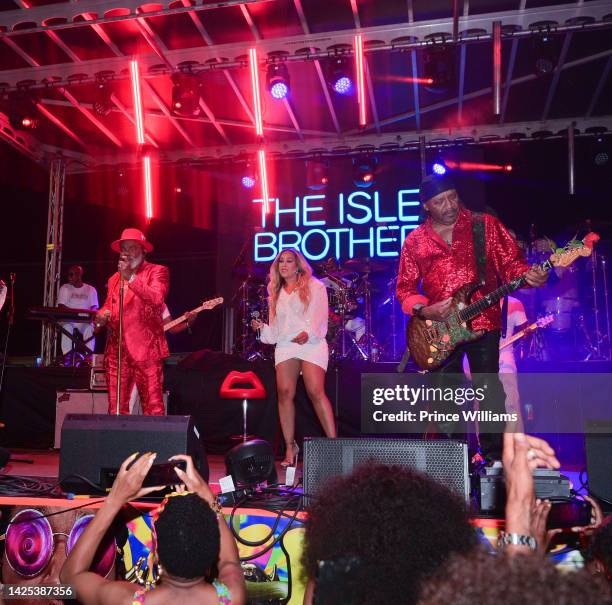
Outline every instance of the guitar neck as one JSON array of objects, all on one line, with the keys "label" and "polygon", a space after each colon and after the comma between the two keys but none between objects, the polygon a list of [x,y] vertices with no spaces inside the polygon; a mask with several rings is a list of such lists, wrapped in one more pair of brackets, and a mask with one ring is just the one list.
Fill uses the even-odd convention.
[{"label": "guitar neck", "polygon": [[[505,284],[466,307],[458,313],[458,317],[462,322],[469,321],[487,309],[496,304],[505,296],[519,289],[525,285],[525,277],[522,275],[514,280]],[[537,266],[544,271],[549,271],[553,264],[549,260]]]},{"label": "guitar neck", "polygon": [[524,336],[528,333],[538,328],[537,322],[534,322],[511,337],[502,344],[500,344],[500,350],[502,350],[515,342]]},{"label": "guitar neck", "polygon": [[163,325],[165,331],[167,331],[183,322],[187,320],[188,313],[199,313],[206,308],[209,304],[205,303],[187,313],[185,313],[179,317]]}]

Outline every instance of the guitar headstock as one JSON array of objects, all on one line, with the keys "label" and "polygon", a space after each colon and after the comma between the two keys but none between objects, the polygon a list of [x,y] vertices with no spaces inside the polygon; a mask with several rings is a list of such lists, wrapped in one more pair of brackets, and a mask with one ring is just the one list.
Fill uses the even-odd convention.
[{"label": "guitar headstock", "polygon": [[549,325],[555,320],[555,316],[553,314],[549,314],[545,316],[537,319],[536,322],[538,328],[543,328]]},{"label": "guitar headstock", "polygon": [[572,264],[578,257],[587,257],[591,255],[593,250],[593,245],[601,238],[598,234],[591,232],[585,236],[584,240],[572,240],[566,244],[563,248],[559,248],[551,255],[550,260],[551,264],[556,267],[566,267]]},{"label": "guitar headstock", "polygon": [[208,300],[204,300],[201,305],[203,310],[209,310],[223,303],[224,301],[223,297],[219,297],[212,299]]}]

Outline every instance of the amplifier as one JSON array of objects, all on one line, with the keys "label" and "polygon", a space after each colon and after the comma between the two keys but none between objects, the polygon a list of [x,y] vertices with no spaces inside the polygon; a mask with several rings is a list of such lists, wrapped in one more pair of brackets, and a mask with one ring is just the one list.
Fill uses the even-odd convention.
[{"label": "amplifier", "polygon": [[380,463],[410,467],[427,475],[448,487],[467,502],[469,497],[468,452],[466,442],[447,440],[421,440],[378,438],[305,438],[304,443],[304,493],[315,495],[321,486],[328,478],[338,475],[350,473],[354,467],[371,460]]},{"label": "amplifier", "polygon": [[[56,396],[56,410],[55,429],[54,448],[59,449],[61,445],[61,432],[64,419],[67,414],[108,414],[108,391],[92,389],[90,390],[75,390],[57,391]],[[134,389],[129,403],[130,415],[142,415],[141,401],[136,389]],[[169,392],[165,390],[163,394],[164,410],[167,415],[167,407]]]},{"label": "amplifier", "polygon": [[134,452],[152,451],[157,453],[157,463],[163,463],[176,454],[187,454],[192,456],[194,463],[204,478],[208,481],[209,471],[206,456],[192,417],[188,416],[122,416],[69,414],[65,420],[62,431],[62,447],[60,453],[59,477],[65,490],[83,494],[92,494],[89,482],[109,488],[113,475],[128,456]]},{"label": "amplifier", "polygon": [[[481,512],[498,513],[503,513],[506,500],[506,491],[503,470],[499,468],[487,468],[485,473],[480,475],[479,479],[480,485],[480,508]],[[534,479],[535,497],[541,499],[568,499],[570,495],[570,483],[568,477],[561,475],[558,470],[542,469],[536,469],[533,474]]]},{"label": "amplifier", "polygon": [[68,390],[64,391],[57,391],[56,398],[55,433],[54,444],[54,448],[59,449],[61,444],[61,431],[66,414],[104,414],[108,412],[108,395],[106,391],[102,392],[97,392],[78,390]]}]

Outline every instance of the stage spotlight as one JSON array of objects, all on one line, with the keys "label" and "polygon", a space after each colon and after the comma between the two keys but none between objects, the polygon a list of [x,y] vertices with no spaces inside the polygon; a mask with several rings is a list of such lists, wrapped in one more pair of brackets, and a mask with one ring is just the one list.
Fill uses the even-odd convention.
[{"label": "stage spotlight", "polygon": [[285,63],[272,63],[268,65],[267,72],[267,87],[271,95],[274,99],[281,100],[288,96],[290,89],[290,81],[288,69]]},{"label": "stage spotlight", "polygon": [[377,157],[365,156],[362,158],[357,158],[353,159],[353,181],[356,186],[362,188],[369,188],[375,183],[376,169],[378,162]]},{"label": "stage spotlight", "polygon": [[109,115],[114,105],[111,99],[112,94],[112,90],[109,83],[102,79],[97,79],[95,85],[93,107],[95,113],[100,116],[105,116]]},{"label": "stage spotlight", "polygon": [[236,488],[253,487],[265,482],[272,484],[276,483],[277,477],[272,447],[268,442],[261,439],[254,439],[239,444],[230,450],[225,456],[226,474],[231,476]]},{"label": "stage spotlight", "polygon": [[540,32],[534,36],[532,44],[533,67],[535,75],[542,76],[552,73],[556,66],[558,59],[558,44],[556,39],[547,32]]},{"label": "stage spotlight", "polygon": [[329,180],[328,175],[328,163],[319,159],[306,160],[306,186],[308,189],[316,191],[324,189],[327,185]]},{"label": "stage spotlight", "polygon": [[257,180],[257,175],[250,162],[247,162],[246,166],[241,179],[241,183],[244,187],[248,189],[252,189],[255,185]]},{"label": "stage spotlight", "polygon": [[353,81],[352,81],[350,64],[347,58],[342,56],[330,58],[329,62],[328,83],[331,88],[338,94],[343,95],[347,95],[352,94],[353,90]]},{"label": "stage spotlight", "polygon": [[442,175],[446,174],[447,170],[447,169],[444,163],[440,160],[435,162],[432,166],[433,173],[434,173],[441,176]]},{"label": "stage spotlight", "polygon": [[439,94],[445,93],[455,87],[456,81],[456,64],[454,48],[443,45],[436,45],[425,50],[423,72],[423,77],[427,83],[423,86],[430,92]]},{"label": "stage spotlight", "polygon": [[513,166],[511,164],[508,164],[504,165],[504,171],[508,172],[512,172],[513,170]]},{"label": "stage spotlight", "polygon": [[172,76],[173,87],[172,90],[172,112],[176,115],[194,117],[201,115],[202,110],[199,104],[201,93],[201,83],[198,77],[190,73],[179,73]]},{"label": "stage spotlight", "polygon": [[20,90],[9,95],[9,107],[8,112],[9,122],[12,127],[17,130],[29,130],[37,128],[39,123],[35,97],[29,92],[24,90]]}]

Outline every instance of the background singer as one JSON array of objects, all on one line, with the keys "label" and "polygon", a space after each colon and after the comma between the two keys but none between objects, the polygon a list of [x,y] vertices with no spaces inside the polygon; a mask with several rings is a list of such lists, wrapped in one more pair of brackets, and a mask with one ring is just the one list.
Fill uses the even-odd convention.
[{"label": "background singer", "polygon": [[330,402],[325,392],[324,382],[329,356],[326,338],[328,319],[328,303],[326,290],[323,284],[312,275],[312,269],[300,252],[291,248],[280,253],[270,267],[268,290],[269,298],[269,325],[255,319],[251,323],[254,330],[261,330],[261,340],[268,344],[276,344],[275,353],[276,376],[280,422],[286,445],[286,455],[280,466],[286,467],[296,463],[299,448],[295,441],[295,410],[294,399],[298,377],[302,373],[308,396],[312,402],[318,418],[327,437],[336,437],[336,427]]},{"label": "background singer", "polygon": [[169,272],[167,267],[147,262],[144,256],[154,248],[139,229],[129,228],[123,231],[120,239],[113,242],[111,248],[120,254],[117,272],[109,279],[107,298],[97,317],[96,323],[97,329],[108,323],[109,328],[105,353],[105,363],[109,395],[109,414],[116,413],[117,407],[116,397],[119,315],[119,301],[120,281],[122,277],[124,290],[122,355],[120,401],[119,410],[121,414],[129,414],[130,394],[135,384],[141,396],[143,412],[147,415],[164,415],[163,396],[163,359],[169,355],[168,347],[163,328],[162,310],[169,288]]}]

